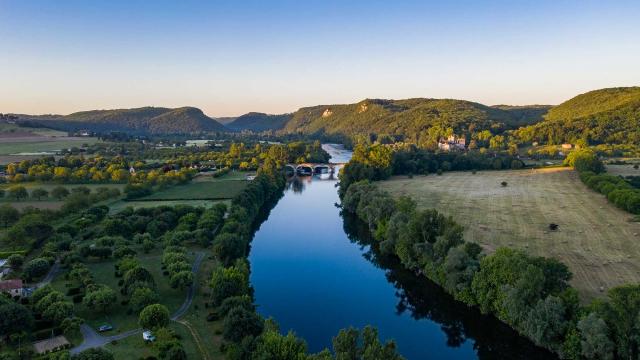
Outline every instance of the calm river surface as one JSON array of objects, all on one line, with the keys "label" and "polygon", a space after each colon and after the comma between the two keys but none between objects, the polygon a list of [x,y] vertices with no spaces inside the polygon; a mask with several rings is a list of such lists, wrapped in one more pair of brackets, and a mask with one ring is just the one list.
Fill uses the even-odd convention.
[{"label": "calm river surface", "polygon": [[[306,178],[291,184],[255,235],[250,255],[251,277],[259,312],[266,317],[274,317],[284,332],[290,329],[307,341],[310,351],[315,352],[331,347],[331,340],[341,328],[352,326],[361,328],[368,324],[378,327],[381,339],[395,339],[402,355],[409,360],[420,359],[551,359],[552,355],[536,347],[493,318],[486,317],[453,300],[430,282],[401,269],[393,260],[378,258],[373,250],[366,244],[367,236],[353,219],[344,219],[335,205],[339,200],[336,187],[337,181]],[[351,153],[332,146],[324,145],[332,156],[332,162],[346,162],[350,157]]]}]

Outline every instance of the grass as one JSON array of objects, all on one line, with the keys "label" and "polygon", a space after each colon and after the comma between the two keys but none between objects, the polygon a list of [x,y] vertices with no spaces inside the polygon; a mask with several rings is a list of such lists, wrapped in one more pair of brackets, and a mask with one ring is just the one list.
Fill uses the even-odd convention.
[{"label": "grass", "polygon": [[52,152],[73,147],[79,147],[85,144],[93,144],[99,141],[97,138],[92,138],[88,137],[84,138],[78,138],[63,137],[59,138],[43,138],[43,140],[17,142],[5,141],[8,139],[1,139],[3,140],[0,144],[0,155],[23,154],[27,154],[45,152]]},{"label": "grass", "polygon": [[[603,296],[606,289],[623,284],[640,282],[640,223],[632,221],[633,216],[609,204],[604,196],[591,191],[580,181],[576,172],[567,168],[510,171],[456,172],[446,173],[442,176],[398,177],[388,181],[380,182],[380,187],[395,195],[408,195],[415,199],[421,208],[434,208],[451,216],[465,227],[465,239],[479,243],[489,253],[501,246],[521,249],[530,254],[556,258],[568,265],[574,275],[572,284],[579,292],[583,301]],[[559,231],[548,231],[549,223],[559,224]],[[503,187],[499,184],[505,180],[509,186]]]},{"label": "grass", "polygon": [[162,190],[137,200],[139,201],[162,200],[211,200],[230,199],[234,197],[245,188],[248,182],[243,180],[215,180],[213,181],[203,181],[191,182],[187,184],[172,187]]},{"label": "grass", "polygon": [[[26,188],[30,196],[33,189],[40,188],[51,192],[52,189],[58,186],[62,186],[66,188],[70,191],[74,188],[82,186],[88,188],[93,192],[95,192],[97,188],[103,187],[110,188],[117,188],[122,192],[125,186],[124,184],[70,184],[48,183],[29,182],[25,183],[19,183],[15,184],[11,183],[7,184],[0,184],[0,189],[7,189],[13,186],[23,186]],[[45,209],[57,210],[61,208],[64,202],[50,196],[39,200],[31,198],[19,201],[9,197],[5,193],[5,197],[0,198],[0,205],[8,203],[15,208],[21,210],[30,207]]]},{"label": "grass", "polygon": [[[104,284],[115,290],[118,294],[118,301],[110,311],[106,315],[98,313],[93,309],[87,308],[81,304],[76,304],[76,311],[79,317],[84,318],[87,324],[95,329],[102,324],[109,323],[114,326],[114,330],[107,335],[111,335],[125,331],[138,328],[138,313],[126,314],[130,306],[119,303],[124,299],[119,293],[118,281],[122,278],[115,277],[115,270],[114,265],[117,259],[109,259],[109,260],[97,262],[88,262],[87,265],[91,272],[97,284]],[[137,258],[142,266],[151,272],[156,283],[156,289],[163,305],[167,306],[171,314],[175,312],[184,301],[186,296],[186,290],[182,289],[174,289],[169,286],[168,279],[162,274],[161,263],[162,250],[158,248],[149,254],[139,254]],[[62,276],[58,276],[52,283],[55,288],[64,293],[66,293],[65,283],[69,283]]]},{"label": "grass", "polygon": [[209,291],[209,282],[211,275],[218,264],[211,257],[203,260],[201,267],[197,275],[196,280],[197,287],[192,306],[181,320],[191,330],[195,333],[194,337],[204,343],[203,350],[205,359],[219,359],[225,357],[220,351],[220,346],[222,343],[222,335],[220,335],[223,327],[222,320],[210,322],[206,321],[206,318],[209,313],[210,309],[206,308],[204,304],[208,301]]},{"label": "grass", "polygon": [[[137,359],[146,358],[152,356],[158,359],[158,351],[154,344],[145,342],[142,337],[142,334],[136,334],[119,341],[114,344],[109,344],[104,347],[113,354],[115,359]],[[192,336],[187,327],[177,322],[172,322],[169,327],[178,335],[187,355],[187,359],[203,359]]]},{"label": "grass", "polygon": [[625,177],[626,176],[640,176],[640,169],[634,169],[633,166],[635,165],[615,165],[609,164],[607,165],[606,166],[607,172],[613,175],[617,175]]}]

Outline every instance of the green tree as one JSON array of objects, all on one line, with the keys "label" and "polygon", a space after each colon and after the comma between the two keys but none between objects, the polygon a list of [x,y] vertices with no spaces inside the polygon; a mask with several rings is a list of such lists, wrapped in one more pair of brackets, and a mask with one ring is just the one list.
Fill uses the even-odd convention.
[{"label": "green tree", "polygon": [[4,204],[0,206],[0,222],[5,229],[10,225],[14,223],[19,219],[20,215],[19,211],[12,206],[8,204]]},{"label": "green tree", "polygon": [[93,348],[82,351],[78,354],[73,356],[71,360],[114,360],[114,357],[112,353],[102,348]]},{"label": "green tree", "polygon": [[270,330],[264,332],[258,339],[256,349],[253,353],[253,359],[258,360],[307,360],[307,347],[305,341],[298,338],[290,331],[285,337],[276,331]]},{"label": "green tree", "polygon": [[264,325],[264,320],[255,311],[251,311],[241,307],[230,309],[224,320],[223,333],[224,338],[230,341],[238,342],[247,336],[257,336],[262,332]]},{"label": "green tree", "polygon": [[6,336],[10,334],[30,329],[33,324],[33,318],[31,312],[24,306],[16,303],[0,295],[0,337],[4,338]]},{"label": "green tree", "polygon": [[43,317],[52,321],[57,324],[60,324],[63,320],[72,316],[73,314],[73,305],[70,301],[62,301],[54,302],[45,309],[43,313]]},{"label": "green tree", "polygon": [[95,286],[97,285],[92,285],[85,295],[83,299],[83,304],[89,308],[95,309],[101,313],[105,313],[114,306],[117,300],[117,295],[112,289],[105,285]]},{"label": "green tree", "polygon": [[12,269],[16,269],[20,268],[23,264],[25,259],[23,255],[19,254],[11,254],[7,259],[7,261],[9,265]]},{"label": "green tree", "polygon": [[139,312],[147,306],[158,303],[159,299],[159,295],[153,290],[149,288],[145,287],[140,287],[133,290],[131,297],[130,302],[134,309],[134,310]]},{"label": "green tree", "polygon": [[164,327],[168,325],[170,319],[169,315],[169,311],[166,306],[159,304],[154,304],[146,306],[140,313],[139,316],[139,322],[140,326],[146,329],[156,329]]},{"label": "green tree", "polygon": [[189,286],[193,283],[193,273],[188,270],[186,271],[181,271],[174,274],[170,276],[170,286],[174,288],[179,288],[183,289]]},{"label": "green tree", "polygon": [[49,193],[49,192],[44,189],[40,188],[37,188],[32,190],[31,195],[32,198],[37,198],[35,199],[40,200],[43,198],[44,198],[48,197]]},{"label": "green tree", "polygon": [[23,274],[26,279],[31,280],[43,276],[48,272],[50,265],[48,260],[43,258],[35,258],[27,263],[24,267]]},{"label": "green tree", "polygon": [[225,233],[227,232],[217,235],[213,243],[213,252],[215,256],[223,262],[223,264],[228,265],[244,255],[246,251],[246,243],[238,233]]},{"label": "green tree", "polygon": [[606,323],[595,313],[591,313],[586,317],[579,321],[577,326],[581,335],[581,343],[582,355],[587,359],[594,359],[609,360],[613,358],[614,345],[608,336],[608,329]]},{"label": "green tree", "polygon": [[63,200],[62,199],[67,197],[70,193],[67,188],[66,188],[62,186],[55,186],[51,191],[51,196],[59,200]]},{"label": "green tree", "polygon": [[26,199],[29,195],[25,187],[23,186],[16,185],[11,187],[7,190],[9,197],[11,197],[19,201],[19,200]]}]

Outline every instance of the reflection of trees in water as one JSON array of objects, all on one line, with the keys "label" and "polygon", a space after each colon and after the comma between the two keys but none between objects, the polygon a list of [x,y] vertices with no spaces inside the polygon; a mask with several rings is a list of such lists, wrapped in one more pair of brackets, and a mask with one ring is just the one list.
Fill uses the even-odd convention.
[{"label": "reflection of trees in water", "polygon": [[381,255],[373,245],[366,225],[356,219],[353,215],[343,213],[344,227],[345,232],[351,241],[361,246],[365,258],[377,267],[385,270],[388,281],[394,285],[398,299],[396,310],[398,314],[409,313],[414,320],[428,319],[439,324],[442,330],[447,335],[447,345],[451,347],[459,347],[467,340],[472,341],[474,349],[480,359],[557,359],[555,355],[535,345],[527,339],[519,335],[512,329],[492,316],[483,315],[477,310],[455,300],[439,286],[425,278],[403,268],[397,258]]},{"label": "reflection of trees in water", "polygon": [[306,183],[310,183],[312,181],[312,177],[310,176],[304,176],[302,177],[298,176],[294,176],[290,178],[289,178],[287,182],[287,190],[291,190],[295,193],[298,194],[302,193],[305,189],[306,187]]}]

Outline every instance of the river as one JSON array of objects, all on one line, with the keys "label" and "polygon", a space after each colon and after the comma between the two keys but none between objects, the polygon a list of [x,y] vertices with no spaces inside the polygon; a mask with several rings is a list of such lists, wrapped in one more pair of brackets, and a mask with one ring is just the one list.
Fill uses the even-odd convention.
[{"label": "river", "polygon": [[[251,264],[251,280],[259,313],[266,317],[273,317],[285,332],[290,329],[306,340],[310,351],[315,352],[331,347],[331,340],[341,328],[352,326],[360,328],[369,324],[378,328],[382,340],[394,339],[401,354],[409,360],[424,359],[549,359],[554,357],[518,335],[508,327],[491,317],[484,316],[462,304],[455,301],[432,283],[400,268],[393,259],[380,259],[367,243],[367,235],[355,220],[342,217],[338,208],[337,181],[303,178],[290,184],[281,199],[255,234],[249,259]],[[337,146],[322,145],[332,156],[331,162],[347,162],[351,154]]]}]

